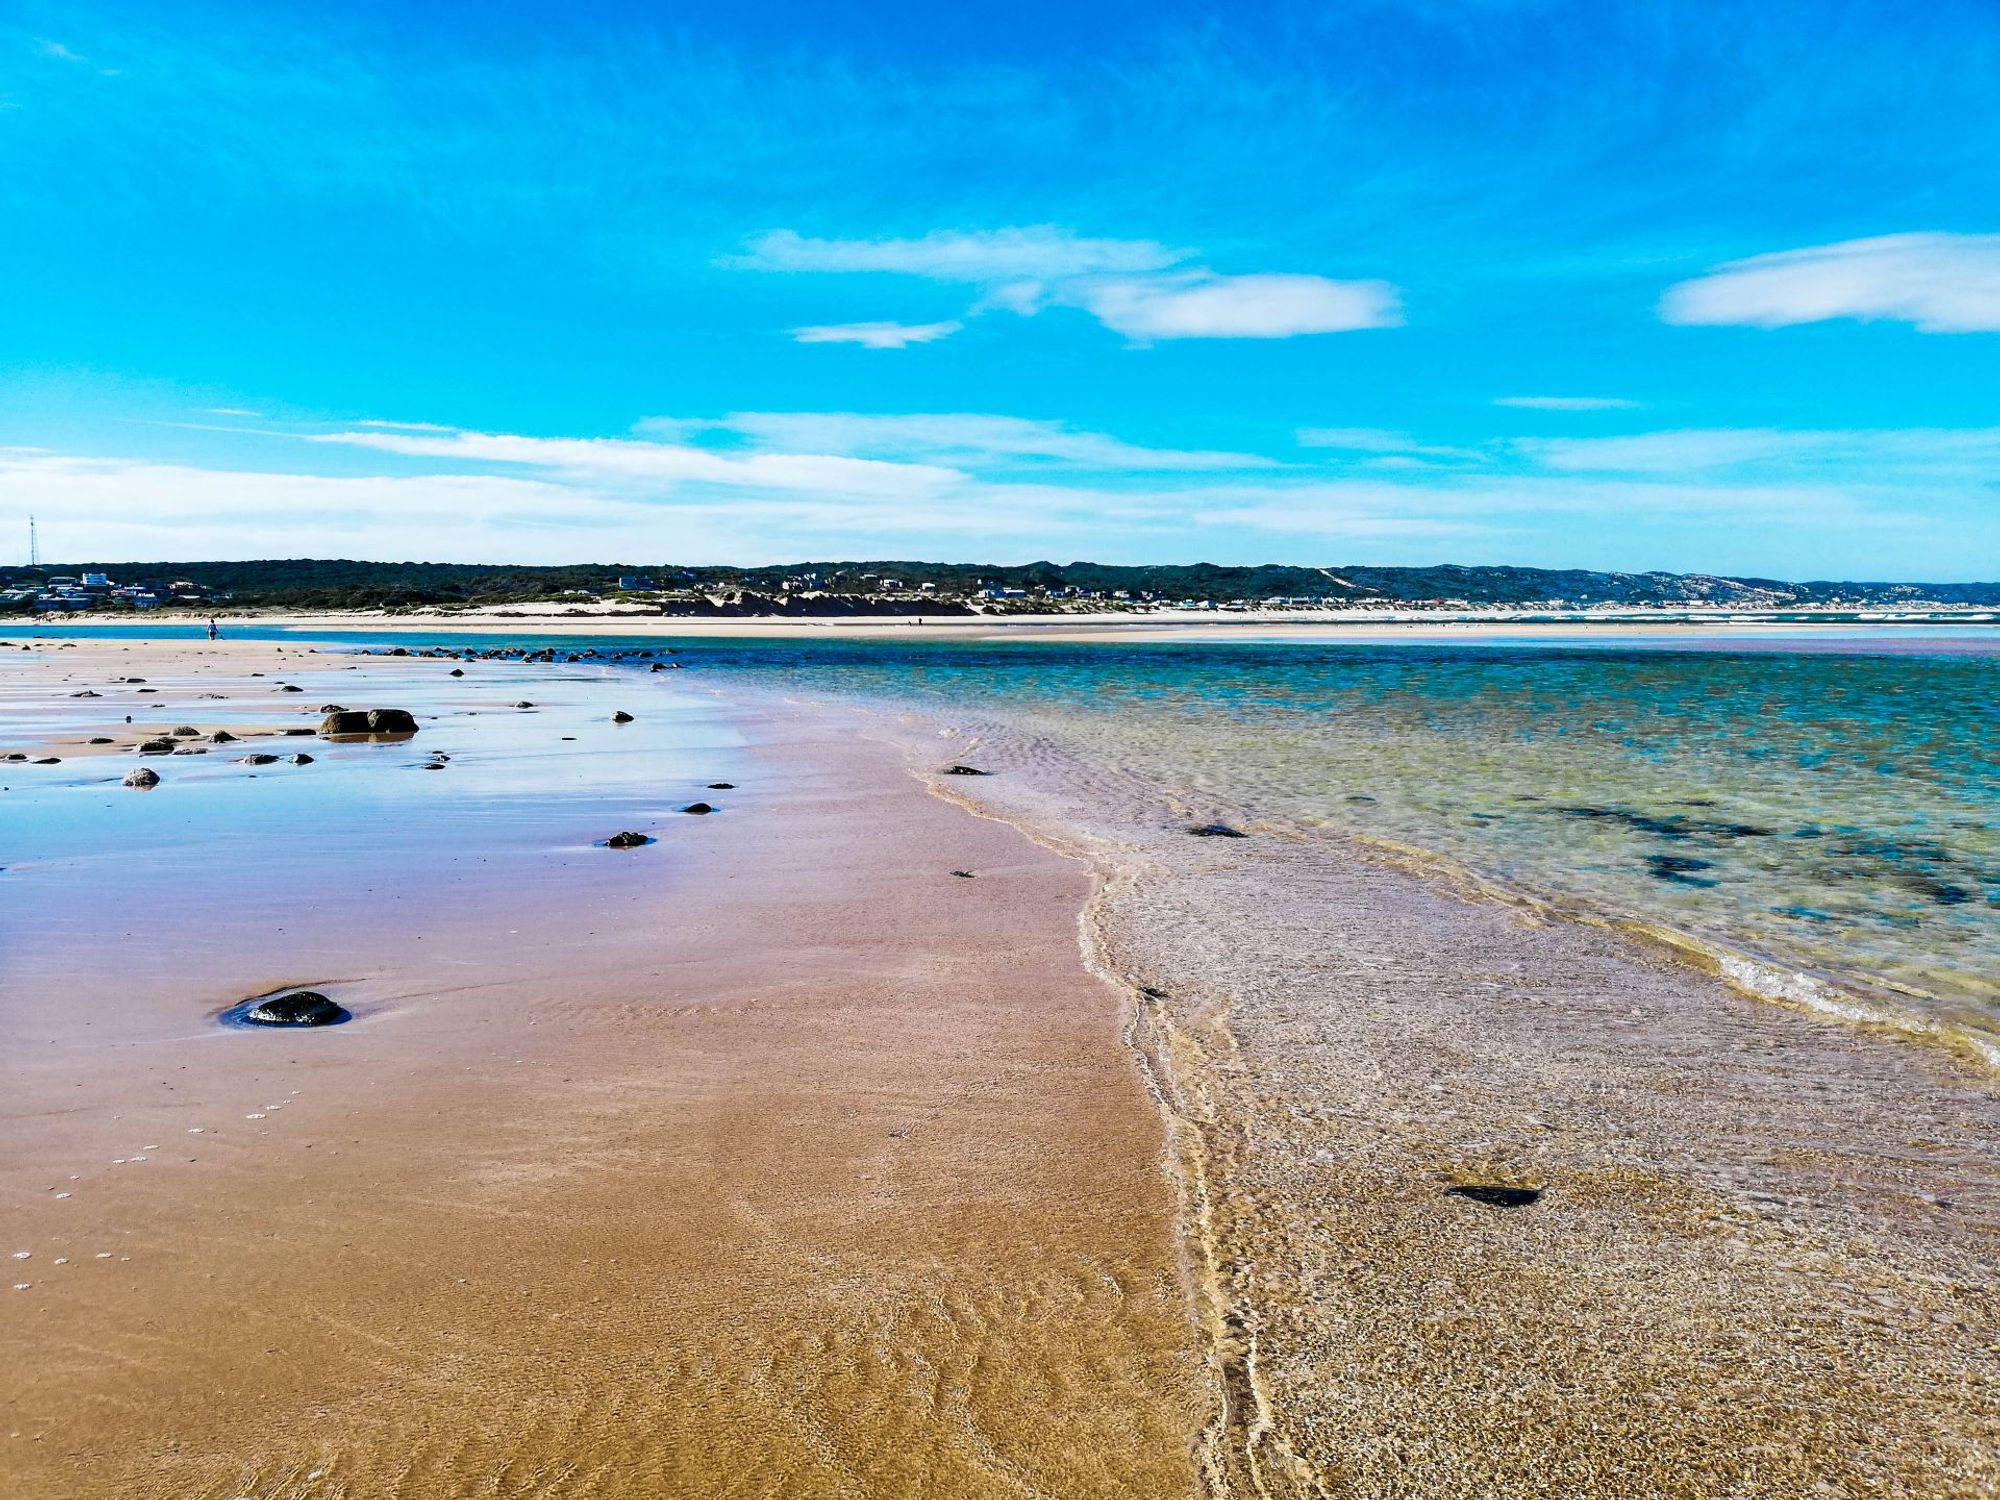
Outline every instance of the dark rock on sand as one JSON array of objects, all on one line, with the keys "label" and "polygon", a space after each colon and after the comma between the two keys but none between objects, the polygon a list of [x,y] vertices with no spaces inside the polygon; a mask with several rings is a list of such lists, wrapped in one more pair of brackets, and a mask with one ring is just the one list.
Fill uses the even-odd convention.
[{"label": "dark rock on sand", "polygon": [[183,725],[177,727],[170,732],[173,737],[190,739],[200,737],[200,731],[193,726]]},{"label": "dark rock on sand", "polygon": [[703,815],[711,813],[716,810],[711,805],[704,802],[694,802],[680,809],[685,814]]},{"label": "dark rock on sand", "polygon": [[452,668],[448,675],[455,677],[463,677],[465,674],[462,668]]},{"label": "dark rock on sand", "polygon": [[296,753],[287,758],[293,765],[307,765],[314,763],[314,757],[304,753]]},{"label": "dark rock on sand", "polygon": [[138,789],[149,789],[157,786],[161,782],[158,774],[150,768],[141,767],[129,772],[123,779],[123,786]]},{"label": "dark rock on sand", "polygon": [[368,734],[412,734],[418,731],[417,721],[409,712],[400,709],[385,708],[368,710],[337,710],[327,713],[318,731],[323,735]]},{"label": "dark rock on sand", "polygon": [[170,754],[176,747],[176,742],[170,738],[160,737],[144,741],[137,748],[137,753],[144,755],[155,754]]},{"label": "dark rock on sand", "polygon": [[516,709],[532,709],[536,706],[533,702],[526,700],[522,700],[513,705]]},{"label": "dark rock on sand", "polygon": [[115,744],[116,742],[112,737],[104,736],[98,736],[89,738],[87,743],[91,745],[106,745]]},{"label": "dark rock on sand", "polygon": [[983,770],[960,764],[954,764],[945,768],[942,774],[958,776],[982,776],[990,774]]},{"label": "dark rock on sand", "polygon": [[314,735],[318,732],[310,728],[298,727],[288,727],[279,731],[280,735],[286,737],[302,737]]},{"label": "dark rock on sand", "polygon": [[720,790],[734,789],[734,784],[723,782],[711,783],[707,785],[707,789]]},{"label": "dark rock on sand", "polygon": [[1242,838],[1247,836],[1242,832],[1227,825],[1216,823],[1211,824],[1192,826],[1187,830],[1190,835],[1201,837]]},{"label": "dark rock on sand", "polygon": [[624,831],[613,836],[605,841],[605,847],[613,849],[624,849],[640,847],[654,842],[649,836],[633,831]]},{"label": "dark rock on sand", "polygon": [[258,1025],[279,1026],[322,1026],[336,1024],[349,1018],[349,1013],[317,991],[297,991],[260,1001],[242,1014],[244,1020]]},{"label": "dark rock on sand", "polygon": [[616,712],[610,717],[615,724],[626,724],[634,721],[634,716],[627,712],[621,710]]},{"label": "dark rock on sand", "polygon": [[1516,1186],[1478,1184],[1463,1184],[1446,1188],[1446,1195],[1462,1197],[1488,1206],[1500,1208],[1518,1208],[1532,1205],[1544,1195],[1541,1189]]},{"label": "dark rock on sand", "polygon": [[86,689],[69,695],[73,698],[97,698],[102,696],[95,691]]},{"label": "dark rock on sand", "polygon": [[279,691],[286,693],[301,693],[304,691],[301,687],[294,685],[287,684],[281,686]]},{"label": "dark rock on sand", "polygon": [[976,878],[974,872],[960,869],[955,869],[950,872],[952,876],[965,879],[972,879]]},{"label": "dark rock on sand", "polygon": [[234,742],[239,738],[226,730],[217,730],[208,736],[209,743],[222,744]]}]

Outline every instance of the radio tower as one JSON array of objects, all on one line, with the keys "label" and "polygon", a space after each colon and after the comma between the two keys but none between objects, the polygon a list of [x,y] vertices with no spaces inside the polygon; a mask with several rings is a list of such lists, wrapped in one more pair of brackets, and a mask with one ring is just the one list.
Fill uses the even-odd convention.
[{"label": "radio tower", "polygon": [[39,568],[40,562],[37,530],[35,517],[32,513],[29,517],[30,537],[29,568]]}]

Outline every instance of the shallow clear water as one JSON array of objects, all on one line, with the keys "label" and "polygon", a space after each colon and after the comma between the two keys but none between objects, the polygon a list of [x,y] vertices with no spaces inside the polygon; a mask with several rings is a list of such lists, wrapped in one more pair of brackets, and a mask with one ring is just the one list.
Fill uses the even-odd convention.
[{"label": "shallow clear water", "polygon": [[[911,702],[963,719],[996,721],[1165,784],[1202,793],[1252,819],[1343,828],[1451,854],[1482,873],[1615,915],[1629,915],[1845,978],[1903,989],[1917,1005],[2000,1022],[2000,631],[1958,631],[1652,641],[1090,644],[679,639],[690,685],[709,673],[828,695]],[[495,646],[496,638],[412,632],[401,642]]]}]

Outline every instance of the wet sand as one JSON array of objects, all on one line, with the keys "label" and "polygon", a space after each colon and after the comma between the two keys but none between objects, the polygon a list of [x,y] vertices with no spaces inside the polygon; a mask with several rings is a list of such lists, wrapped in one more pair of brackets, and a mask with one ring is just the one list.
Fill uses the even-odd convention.
[{"label": "wet sand", "polygon": [[[182,772],[128,815],[122,861],[77,856],[0,872],[7,920],[34,938],[0,957],[10,1072],[2,1190],[32,1289],[8,1300],[5,1479],[27,1495],[851,1494],[1568,1497],[1986,1497],[2000,1489],[2000,1090],[1990,1069],[1744,995],[1659,953],[1316,829],[1247,823],[1248,840],[1189,839],[1186,825],[1242,816],[1006,728],[795,702],[689,671],[635,682],[600,668],[481,666],[454,688],[442,663],[370,659],[363,679],[450,711],[409,746],[335,750],[305,773],[354,778],[346,824],[285,822],[212,765]],[[322,981],[358,1020],[310,1037],[221,1032],[201,1018],[216,1005],[284,982]],[[384,796],[426,782],[417,745],[456,751],[434,794]],[[617,857],[587,842],[630,825],[661,842]],[[1465,1186],[1539,1190],[1520,1208],[1453,1195]],[[212,851],[200,841],[275,826],[294,836]],[[120,763],[9,772],[110,777]],[[671,811],[697,793],[724,808],[705,820]],[[0,659],[0,726],[20,717]],[[1000,774],[936,777],[955,758]]]},{"label": "wet sand", "polygon": [[[0,813],[31,833],[0,872],[0,1022],[6,1071],[0,1173],[12,1284],[1,1296],[0,1489],[13,1496],[1188,1495],[1197,1486],[1191,1446],[1213,1403],[1181,1276],[1161,1120],[1120,1040],[1121,992],[1085,972],[1075,939],[1087,870],[925,793],[892,750],[777,711],[715,723],[678,687],[585,671],[376,661],[349,675],[334,657],[283,659],[307,696],[268,697],[268,644],[144,651],[123,641],[0,657],[0,748],[57,743],[63,766],[10,768]],[[116,786],[127,759],[71,760],[68,743],[96,724],[300,723],[322,697],[446,712],[408,745],[308,747],[318,764],[257,775],[218,757],[152,759],[167,783],[145,794]],[[356,1020],[310,1033],[224,1031],[212,1013],[244,996],[307,982],[337,998]],[[618,854],[591,843],[630,825],[660,842]],[[67,700],[63,672],[96,682],[102,700]],[[671,810],[698,794],[723,808],[705,819]]]}]

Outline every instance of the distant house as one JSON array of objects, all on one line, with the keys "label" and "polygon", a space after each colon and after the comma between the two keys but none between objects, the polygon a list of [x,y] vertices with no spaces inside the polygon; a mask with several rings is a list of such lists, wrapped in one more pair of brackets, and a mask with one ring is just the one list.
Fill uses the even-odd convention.
[{"label": "distant house", "polygon": [[625,591],[653,590],[657,587],[654,579],[644,575],[627,575],[619,577],[617,584],[618,590]]}]

